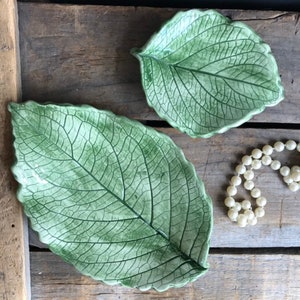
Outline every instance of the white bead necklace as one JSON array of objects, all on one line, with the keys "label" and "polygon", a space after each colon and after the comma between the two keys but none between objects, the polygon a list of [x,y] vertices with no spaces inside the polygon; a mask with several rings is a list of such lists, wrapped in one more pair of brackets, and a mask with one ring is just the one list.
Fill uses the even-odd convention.
[{"label": "white bead necklace", "polygon": [[[256,148],[251,153],[251,155],[246,155],[242,157],[242,162],[235,168],[236,174],[231,178],[230,183],[226,191],[227,192],[227,196],[224,202],[229,209],[227,214],[230,220],[237,223],[239,227],[244,227],[248,225],[255,225],[257,222],[257,218],[263,217],[266,213],[264,208],[267,203],[267,199],[261,195],[261,190],[255,187],[253,180],[254,178],[254,170],[258,170],[263,166],[269,166],[274,170],[278,170],[283,177],[284,182],[288,185],[290,191],[295,192],[300,188],[300,166],[294,166],[290,168],[286,166],[282,166],[279,160],[273,160],[271,156],[273,152],[281,152],[285,149],[291,151],[295,150],[300,152],[300,143],[297,143],[293,140],[288,140],[285,144],[279,141],[275,143],[273,147],[269,145],[265,145],[261,150]],[[251,196],[256,202],[256,208],[253,210],[251,202],[245,199],[240,202],[235,201],[234,197],[237,193],[237,188],[242,182],[242,176],[244,179],[244,188],[249,191]]]}]

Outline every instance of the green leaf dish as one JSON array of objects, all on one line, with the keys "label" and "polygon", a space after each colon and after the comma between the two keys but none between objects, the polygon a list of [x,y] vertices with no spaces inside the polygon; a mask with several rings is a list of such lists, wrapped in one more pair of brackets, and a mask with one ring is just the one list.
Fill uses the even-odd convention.
[{"label": "green leaf dish", "polygon": [[143,125],[138,122],[87,106],[55,105],[41,105],[31,101],[21,104],[11,103],[9,107],[12,117],[16,162],[12,169],[16,180],[20,183],[17,196],[31,222],[33,229],[39,233],[41,241],[49,245],[50,249],[83,273],[108,284],[119,284],[144,290],[152,288],[162,292],[171,287],[180,287],[195,280],[207,271],[208,267],[207,259],[212,225],[212,205],[210,197],[206,194],[204,186],[191,163],[187,161],[182,152],[169,137]]},{"label": "green leaf dish", "polygon": [[143,49],[132,49],[132,53],[140,60],[142,81],[148,104],[153,107],[160,117],[168,121],[172,126],[193,137],[210,137],[217,133],[222,133],[247,121],[254,115],[262,112],[266,106],[274,106],[283,99],[283,91],[277,65],[270,48],[252,29],[240,22],[233,22],[214,10],[203,11],[197,10],[191,10],[184,12],[179,12],[153,36]]}]

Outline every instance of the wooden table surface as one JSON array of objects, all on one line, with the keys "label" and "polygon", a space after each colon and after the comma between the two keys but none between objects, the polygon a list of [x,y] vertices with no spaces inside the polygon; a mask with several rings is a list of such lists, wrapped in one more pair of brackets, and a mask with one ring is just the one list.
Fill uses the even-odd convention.
[{"label": "wooden table surface", "polygon": [[[115,113],[139,120],[169,135],[184,152],[186,156],[195,166],[213,200],[214,214],[214,223],[209,260],[211,266],[208,273],[195,282],[179,289],[172,289],[163,293],[152,291],[142,292],[117,286],[108,286],[81,275],[71,266],[65,263],[37,241],[36,235],[31,231],[30,264],[32,299],[176,299],[300,299],[300,192],[291,193],[277,173],[266,167],[257,172],[257,185],[269,200],[265,215],[255,227],[239,228],[228,220],[223,202],[226,187],[236,165],[244,154],[257,147],[280,140],[294,139],[300,141],[300,30],[299,14],[294,12],[219,10],[225,15],[235,20],[243,21],[254,29],[271,47],[277,61],[285,91],[285,100],[278,105],[267,109],[242,126],[208,139],[193,139],[167,126],[147,104],[141,85],[139,63],[130,53],[131,48],[143,46],[149,38],[162,24],[176,13],[179,9],[167,8],[125,7],[20,3],[18,5],[19,19],[19,35],[22,87],[22,100],[50,101],[63,103],[90,104],[98,108],[111,110]],[[299,164],[299,154],[290,152],[279,157],[286,164]],[[3,299],[15,299],[11,297],[5,298],[5,291]]]}]

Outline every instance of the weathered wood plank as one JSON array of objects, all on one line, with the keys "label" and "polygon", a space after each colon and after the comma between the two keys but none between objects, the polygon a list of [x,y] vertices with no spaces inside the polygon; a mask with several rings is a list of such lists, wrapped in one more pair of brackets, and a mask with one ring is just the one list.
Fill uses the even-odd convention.
[{"label": "weathered wood plank", "polygon": [[0,187],[0,237],[0,298],[5,300],[28,299],[29,295],[29,274],[28,245],[25,239],[27,230],[27,224],[25,224],[21,207],[15,198],[16,186],[11,174],[10,169],[12,162],[12,142],[11,131],[7,106],[8,101],[15,101],[20,98],[20,81],[17,23],[16,2],[12,0],[4,0],[0,2]]},{"label": "weathered wood plank", "polygon": [[[250,154],[253,148],[262,146],[267,143],[273,144],[277,140],[295,139],[299,141],[300,130],[289,130],[271,129],[267,130],[257,129],[234,129],[224,134],[215,136],[209,139],[192,139],[174,129],[160,128],[159,130],[169,135],[183,151],[188,159],[194,164],[198,174],[203,180],[207,189],[213,200],[214,214],[214,229],[210,246],[219,248],[230,247],[244,248],[253,247],[300,247],[300,209],[299,194],[290,192],[278,172],[274,171],[269,167],[265,167],[257,171],[254,181],[261,190],[263,194],[269,201],[266,207],[266,215],[259,220],[258,224],[252,227],[240,228],[234,223],[230,222],[226,215],[227,211],[223,203],[227,186],[236,166],[244,154]],[[299,164],[299,153],[286,151],[277,156],[284,164],[289,165]],[[43,246],[38,243],[35,235],[31,234],[32,245]],[[241,197],[248,196],[242,188],[238,191]]]},{"label": "weathered wood plank", "polygon": [[142,292],[138,290],[125,288],[118,286],[109,286],[95,281],[78,273],[75,268],[63,262],[56,256],[51,253],[43,252],[31,252],[31,270],[33,287],[32,290],[32,300],[54,299],[74,300],[79,299],[92,300],[96,299],[107,300],[119,299],[122,300],[158,299],[187,300],[199,300],[203,299],[208,300],[220,299],[229,300],[235,299],[252,300],[281,300],[285,299],[294,300],[299,299],[300,291],[300,285],[299,281],[300,271],[300,255],[287,255],[279,254],[275,255],[217,254],[212,254],[209,258],[211,267],[207,274],[193,283],[179,289],[172,289],[162,293],[151,291]]},{"label": "weathered wood plank", "polygon": [[[143,46],[153,33],[157,31],[164,22],[176,13],[179,9],[94,6],[73,6],[30,3],[19,3],[21,40],[23,99],[28,100],[81,103],[89,103],[103,109],[108,109],[120,114],[137,119],[152,120],[159,118],[148,106],[141,86],[138,61],[130,55],[130,48]],[[286,91],[286,100],[274,107],[266,109],[264,113],[254,117],[251,121],[260,122],[271,122],[298,123],[300,111],[300,67],[298,60],[300,53],[300,46],[298,13],[287,13],[283,12],[223,10],[221,12],[235,20],[243,21],[252,27],[271,47],[277,60],[282,78]]]}]

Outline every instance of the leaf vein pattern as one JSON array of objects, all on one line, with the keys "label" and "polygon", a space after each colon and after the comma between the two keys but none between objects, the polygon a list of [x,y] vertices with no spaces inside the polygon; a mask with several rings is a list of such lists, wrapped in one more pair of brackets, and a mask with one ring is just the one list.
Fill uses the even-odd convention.
[{"label": "leaf vein pattern", "polygon": [[[22,201],[26,203],[25,210],[45,242],[50,243],[50,249],[78,267],[80,271],[105,281],[117,281],[122,284],[147,288],[165,289],[174,280],[176,285],[189,281],[201,275],[206,268],[201,265],[182,248],[189,248],[190,238],[198,234],[198,228],[187,227],[190,221],[188,217],[193,199],[188,191],[185,198],[183,194],[189,188],[188,180],[196,184],[196,174],[181,152],[175,149],[170,139],[164,139],[159,134],[136,123],[119,119],[110,113],[103,113],[102,120],[91,107],[76,111],[71,107],[61,108],[50,105],[43,111],[44,107],[31,103],[16,105],[22,109],[14,111],[14,118],[23,123],[19,135],[14,131],[17,143],[23,147],[18,158],[18,164],[22,164],[24,172],[35,171],[23,188]],[[35,120],[27,117],[26,105],[32,107],[37,106],[40,112],[33,112]],[[145,197],[146,201],[139,204],[133,195]],[[124,156],[128,148],[131,152],[127,160]],[[122,180],[114,180],[121,172],[123,176]],[[17,177],[21,170],[15,168]],[[127,195],[133,198],[127,203]],[[180,211],[184,206],[187,202],[186,210]],[[54,166],[51,175],[47,173]],[[133,178],[138,178],[138,182],[134,183]],[[165,208],[171,213],[163,213]],[[42,186],[38,180],[44,180]],[[196,209],[201,209],[201,203]],[[190,237],[185,237],[185,231]],[[127,189],[128,184],[133,186]],[[187,168],[183,173],[182,168]],[[164,76],[160,80],[165,81]]]}]

